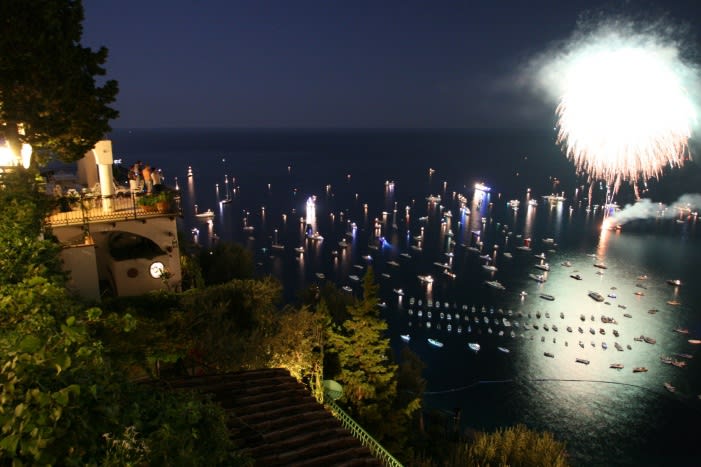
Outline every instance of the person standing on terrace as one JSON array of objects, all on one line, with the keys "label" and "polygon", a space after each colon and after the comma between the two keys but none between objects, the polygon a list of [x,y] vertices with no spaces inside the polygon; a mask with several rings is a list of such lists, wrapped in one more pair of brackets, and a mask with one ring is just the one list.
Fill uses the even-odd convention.
[{"label": "person standing on terrace", "polygon": [[137,161],[129,170],[128,175],[131,193],[136,194],[139,190],[140,185],[141,169],[141,161]]},{"label": "person standing on terrace", "polygon": [[151,194],[153,185],[152,178],[152,173],[150,165],[146,162],[142,171],[142,175],[144,182],[144,187],[147,194]]}]

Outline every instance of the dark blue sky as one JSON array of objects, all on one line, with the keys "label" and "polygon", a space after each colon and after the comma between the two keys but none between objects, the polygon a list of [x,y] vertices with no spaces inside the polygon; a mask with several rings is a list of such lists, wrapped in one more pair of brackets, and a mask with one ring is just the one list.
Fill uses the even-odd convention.
[{"label": "dark blue sky", "polygon": [[111,51],[107,63],[108,77],[119,81],[120,91],[116,105],[121,114],[112,127],[377,127],[388,128],[549,126],[553,109],[513,85],[522,63],[555,41],[568,39],[582,13],[597,14],[603,9],[656,15],[663,11],[698,28],[701,7],[697,0],[599,2],[575,0],[414,1],[252,0],[85,0],[84,44],[94,48],[104,45]]}]

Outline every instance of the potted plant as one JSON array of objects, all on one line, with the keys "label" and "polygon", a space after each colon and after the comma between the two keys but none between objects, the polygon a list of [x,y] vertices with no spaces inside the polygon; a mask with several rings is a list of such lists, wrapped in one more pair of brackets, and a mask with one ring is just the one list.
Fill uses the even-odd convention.
[{"label": "potted plant", "polygon": [[157,195],[151,195],[147,195],[141,196],[138,200],[138,204],[144,211],[149,212],[155,212],[157,209],[156,205],[157,199]]},{"label": "potted plant", "polygon": [[154,195],[156,199],[155,205],[159,213],[163,213],[170,212],[172,208],[173,198],[173,192],[168,190],[164,190]]}]

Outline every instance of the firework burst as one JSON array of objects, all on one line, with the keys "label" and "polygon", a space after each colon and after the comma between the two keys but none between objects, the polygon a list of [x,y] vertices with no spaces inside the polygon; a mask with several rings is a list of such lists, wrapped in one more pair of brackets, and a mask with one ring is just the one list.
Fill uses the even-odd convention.
[{"label": "firework burst", "polygon": [[558,141],[579,172],[588,174],[591,179],[603,180],[616,190],[623,179],[634,182],[640,178],[645,180],[660,176],[664,168],[681,166],[690,157],[688,143],[697,118],[695,99],[692,93],[698,85],[698,69],[682,60],[677,43],[660,38],[648,31],[635,33],[631,27],[624,27],[619,23],[614,26],[603,26],[579,36],[540,65],[537,74],[539,83],[558,104],[556,108]]}]

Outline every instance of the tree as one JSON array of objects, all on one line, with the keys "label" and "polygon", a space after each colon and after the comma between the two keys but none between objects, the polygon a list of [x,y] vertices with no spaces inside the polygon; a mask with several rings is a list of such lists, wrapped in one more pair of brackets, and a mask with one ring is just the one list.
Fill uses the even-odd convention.
[{"label": "tree", "polygon": [[564,467],[568,465],[567,454],[564,443],[556,440],[550,432],[539,432],[528,429],[525,425],[515,425],[517,426],[498,430],[493,433],[481,433],[470,443],[460,445],[454,453],[454,459],[446,465],[498,465],[521,466],[545,465],[556,467]]},{"label": "tree", "polygon": [[240,244],[233,242],[219,242],[210,250],[202,250],[200,257],[200,263],[204,280],[207,285],[223,284],[233,279],[248,279],[253,277],[254,267],[253,254]]},{"label": "tree", "polygon": [[378,304],[378,287],[374,280],[373,268],[369,267],[364,277],[362,300],[357,301],[348,307],[349,318],[339,325],[333,325],[329,331],[329,341],[331,349],[337,356],[341,371],[334,377],[342,384],[344,391],[343,399],[352,413],[366,429],[381,440],[392,428],[384,423],[387,414],[395,408],[394,402],[397,396],[397,365],[393,363],[388,338],[384,335],[388,325],[380,316]]},{"label": "tree", "polygon": [[35,176],[30,172],[19,168],[15,171],[4,174],[0,188],[0,260],[0,283],[5,284],[19,283],[27,278],[39,276],[61,282],[65,279],[58,256],[59,247],[56,243],[44,238],[48,233],[44,231],[43,220],[49,207],[48,198],[39,192]]},{"label": "tree", "polygon": [[95,51],[81,45],[84,13],[81,0],[3,0],[0,4],[0,22],[2,29],[0,36],[0,133],[17,154],[22,142],[31,144],[38,158],[56,155],[66,161],[78,160],[110,131],[109,121],[118,117],[118,112],[109,106],[115,99],[118,92],[117,81],[105,80],[100,86],[95,79],[106,74],[102,65],[106,62],[107,49],[102,47]]}]

